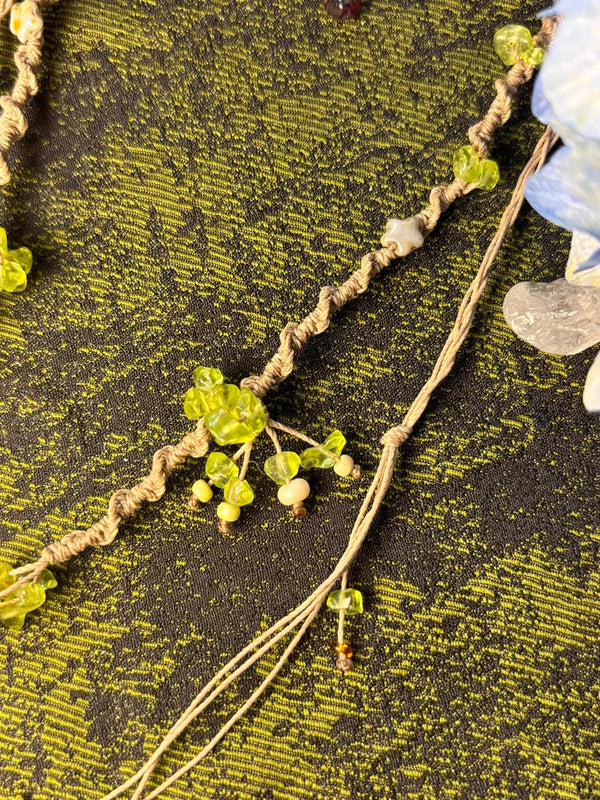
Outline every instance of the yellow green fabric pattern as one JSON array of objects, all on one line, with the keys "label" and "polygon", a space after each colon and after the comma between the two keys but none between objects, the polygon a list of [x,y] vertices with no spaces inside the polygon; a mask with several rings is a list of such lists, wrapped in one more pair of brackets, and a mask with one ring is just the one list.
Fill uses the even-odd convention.
[{"label": "yellow green fabric pattern", "polygon": [[[312,309],[321,285],[342,282],[379,239],[388,217],[410,215],[425,205],[431,187],[452,180],[452,156],[494,95],[493,83],[506,69],[492,51],[493,33],[503,23],[522,23],[535,32],[542,2],[504,0],[370,0],[357,21],[339,25],[324,14],[320,0],[160,0],[63,1],[46,11],[45,64],[27,135],[10,156],[14,178],[0,200],[10,245],[31,248],[35,262],[24,294],[0,296],[0,560],[26,564],[49,542],[100,517],[114,488],[133,485],[147,470],[154,450],[191,430],[181,404],[197,364],[218,367],[231,383],[259,371],[276,348],[281,327]],[[242,800],[587,800],[600,797],[600,595],[598,498],[598,419],[585,415],[580,394],[593,353],[567,358],[544,355],[517,341],[502,321],[501,298],[516,280],[560,277],[570,237],[526,209],[501,252],[474,330],[456,368],[404,449],[392,490],[349,580],[364,596],[365,612],[347,622],[356,668],[345,676],[335,671],[329,648],[337,618],[324,612],[262,701],[191,774],[163,797]],[[257,497],[229,538],[217,533],[213,504],[193,515],[186,501],[205,464],[190,463],[173,477],[166,495],[125,524],[115,541],[56,570],[59,585],[20,633],[0,631],[0,800],[97,800],[137,769],[198,690],[231,655],[320,584],[341,552],[378,456],[380,435],[401,417],[426,378],[542,126],[531,117],[527,88],[491,152],[502,174],[493,192],[476,192],[456,203],[423,248],[383,273],[298,359],[294,373],[267,402],[273,416],[321,441],[336,427],[367,474],[360,484],[339,480],[330,469],[312,472],[308,517],[293,522],[261,467],[271,450],[257,450],[249,476]],[[252,670],[171,748],[156,774],[160,781],[197,752],[267,673],[277,653]],[[3,86],[10,85],[14,46],[4,24],[1,40]]]}]

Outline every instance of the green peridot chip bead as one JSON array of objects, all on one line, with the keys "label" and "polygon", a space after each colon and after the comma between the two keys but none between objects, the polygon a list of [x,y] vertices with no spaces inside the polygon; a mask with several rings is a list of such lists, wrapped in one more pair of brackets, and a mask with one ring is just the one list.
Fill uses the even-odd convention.
[{"label": "green peridot chip bead", "polygon": [[363,612],[363,598],[361,592],[355,589],[346,589],[344,590],[337,590],[330,593],[327,599],[327,608],[332,611],[336,612],[345,611],[346,615],[350,616],[359,614]]},{"label": "green peridot chip bead", "polygon": [[301,466],[306,469],[317,468],[323,469],[333,467],[335,460],[330,454],[336,456],[340,456],[347,440],[339,430],[334,430],[327,438],[320,447],[312,447],[307,449],[300,454]]},{"label": "green peridot chip bead", "polygon": [[191,420],[198,420],[214,408],[208,402],[208,393],[196,387],[191,387],[186,393],[184,397],[184,412],[187,418]]},{"label": "green peridot chip bead", "polygon": [[244,443],[252,440],[263,430],[266,424],[266,419],[263,406],[255,395],[247,389],[239,389],[235,385],[223,384],[214,388],[207,396],[214,409],[205,415],[204,420],[206,426],[219,445],[223,445]]},{"label": "green peridot chip bead", "polygon": [[481,161],[471,145],[467,145],[462,147],[455,151],[453,158],[453,168],[455,177],[463,180],[467,183],[471,183],[475,184],[479,182],[481,175]]},{"label": "green peridot chip bead", "polygon": [[24,290],[27,284],[27,275],[30,271],[32,266],[32,254],[28,249],[24,247],[9,251],[7,242],[6,231],[0,227],[0,251],[2,258],[2,265],[0,268],[0,289],[9,292],[18,292]]},{"label": "green peridot chip bead", "polygon": [[[42,605],[46,598],[45,589],[54,588],[57,584],[56,580],[49,570],[43,570],[39,577],[37,582],[33,582],[20,586],[12,592],[0,599],[0,622],[10,629],[19,630],[23,627],[26,614]],[[0,561],[0,591],[9,588],[17,579],[9,574],[12,565]]]},{"label": "green peridot chip bead", "polygon": [[481,160],[481,173],[478,185],[480,189],[487,190],[491,190],[497,185],[500,175],[498,165],[494,160],[488,159]]},{"label": "green peridot chip bead", "polygon": [[520,25],[513,24],[509,24],[497,30],[494,35],[493,44],[495,52],[506,66],[512,66],[518,61],[523,61],[534,49],[533,39],[528,29]]},{"label": "green peridot chip bead", "polygon": [[209,455],[206,464],[206,474],[218,488],[224,488],[233,478],[237,478],[239,471],[236,465],[226,454],[218,452],[214,452]]},{"label": "green peridot chip bead", "polygon": [[522,59],[525,64],[538,68],[540,66],[544,58],[545,54],[545,49],[540,47],[534,47],[530,52],[525,54]]},{"label": "green peridot chip bead", "polygon": [[252,503],[254,499],[254,493],[249,483],[245,480],[241,480],[234,478],[225,486],[224,495],[226,502],[234,506],[240,507]]},{"label": "green peridot chip bead", "polygon": [[207,392],[211,390],[216,386],[222,384],[224,379],[222,374],[219,369],[201,366],[193,370],[193,376],[195,387],[204,391]]},{"label": "green peridot chip bead", "polygon": [[295,452],[287,451],[283,451],[269,458],[265,461],[264,468],[265,473],[278,485],[283,485],[296,476],[300,468],[301,462],[300,458]]}]

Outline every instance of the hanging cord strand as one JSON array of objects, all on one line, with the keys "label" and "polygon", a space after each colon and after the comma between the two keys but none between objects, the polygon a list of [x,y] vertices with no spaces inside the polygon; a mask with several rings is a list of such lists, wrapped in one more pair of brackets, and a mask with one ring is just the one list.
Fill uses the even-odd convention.
[{"label": "hanging cord strand", "polygon": [[[131,800],[139,800],[163,753],[200,713],[206,709],[219,694],[263,655],[270,651],[274,645],[286,632],[302,622],[301,627],[265,679],[200,752],[147,795],[143,800],[153,800],[207,756],[221,740],[229,730],[264,693],[291,655],[318,612],[331,587],[344,576],[360,549],[391,483],[399,448],[406,441],[425,410],[433,392],[452,369],[458,353],[470,330],[478,303],[485,288],[491,267],[503,241],[515,221],[523,202],[524,185],[527,178],[541,167],[557,138],[548,127],[537,144],[533,154],[518,180],[510,202],[502,216],[499,227],[484,257],[475,278],[467,290],[459,309],[453,328],[427,381],[400,424],[389,429],[381,439],[383,450],[376,474],[369,488],[351,532],[346,550],[329,576],[304,602],[248,645],[205,686],[137,774],[102,799],[113,800],[137,784],[137,789]],[[236,669],[207,697],[215,685],[257,647],[257,651]]]},{"label": "hanging cord strand", "polygon": [[[200,457],[207,452],[210,439],[201,419],[195,431],[182,439],[177,445],[164,447],[154,454],[151,472],[132,489],[118,489],[110,498],[107,513],[87,530],[72,531],[59,540],[46,546],[36,561],[10,571],[18,580],[0,593],[0,599],[28,582],[35,581],[47,567],[66,562],[91,546],[104,546],[113,542],[121,523],[133,514],[146,502],[156,502],[165,492],[166,482],[174,468],[185,461],[188,455]],[[326,286],[322,288],[316,308],[299,324],[289,323],[280,334],[280,346],[260,376],[249,376],[240,383],[251,390],[261,399],[289,375],[293,368],[294,356],[312,336],[324,332],[328,327],[334,312],[366,290],[372,278],[399,256],[397,248],[392,244],[365,255],[358,269],[339,287]],[[508,72],[505,78],[496,82],[496,96],[482,121],[470,129],[469,134],[472,143],[477,137],[479,151],[488,146],[494,134],[510,117],[512,100],[518,88],[532,78],[533,69],[518,62]],[[428,206],[416,215],[424,235],[428,235],[436,226],[442,213],[455,201],[477,187],[456,178],[451,184],[432,189]],[[538,46],[548,46],[556,25],[556,17],[545,17],[534,40]],[[7,13],[13,3],[9,0],[0,0],[0,13]]]}]

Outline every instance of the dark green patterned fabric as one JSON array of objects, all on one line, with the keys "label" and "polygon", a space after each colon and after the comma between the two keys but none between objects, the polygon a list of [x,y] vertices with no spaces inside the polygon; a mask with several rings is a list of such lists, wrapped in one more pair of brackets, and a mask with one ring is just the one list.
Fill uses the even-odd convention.
[{"label": "dark green patterned fabric", "polygon": [[[30,246],[36,261],[25,294],[0,297],[0,558],[16,564],[34,560],[43,545],[100,517],[114,488],[133,485],[149,468],[152,451],[190,431],[181,403],[196,364],[219,367],[232,382],[263,369],[286,322],[300,319],[314,306],[321,284],[342,282],[378,241],[388,216],[408,216],[425,205],[430,187],[450,180],[452,154],[487,107],[504,68],[490,47],[494,29],[513,20],[537,29],[534,14],[544,3],[514,0],[371,0],[355,23],[337,24],[324,14],[319,1],[236,0],[64,0],[47,12],[45,63],[28,133],[10,157],[15,179],[2,193],[2,213],[11,245]],[[349,578],[365,596],[366,612],[348,623],[357,668],[345,676],[335,671],[329,649],[337,619],[324,612],[267,694],[211,755],[165,797],[246,800],[581,800],[600,797],[598,419],[585,415],[580,396],[592,353],[566,358],[543,355],[515,339],[502,321],[502,296],[517,280],[560,277],[570,238],[526,209],[499,256],[472,334],[458,364],[404,450],[389,497]],[[96,800],[134,772],[205,681],[236,651],[316,588],[339,558],[380,451],[379,436],[404,413],[426,378],[542,126],[530,116],[528,87],[493,149],[503,177],[493,193],[473,193],[456,204],[421,250],[387,270],[298,357],[295,372],[266,403],[273,416],[319,439],[338,426],[367,474],[360,484],[337,479],[329,470],[313,475],[309,517],[295,523],[275,500],[275,487],[259,469],[271,450],[263,443],[249,474],[258,496],[229,538],[216,532],[213,506],[194,515],[185,502],[204,465],[190,463],[176,473],[164,498],[125,524],[112,546],[88,552],[57,571],[59,586],[20,633],[0,631],[0,799],[8,800]],[[267,673],[280,650],[252,670],[172,747],[156,775],[161,780],[197,752]],[[3,23],[1,85],[10,86],[14,45]]]}]

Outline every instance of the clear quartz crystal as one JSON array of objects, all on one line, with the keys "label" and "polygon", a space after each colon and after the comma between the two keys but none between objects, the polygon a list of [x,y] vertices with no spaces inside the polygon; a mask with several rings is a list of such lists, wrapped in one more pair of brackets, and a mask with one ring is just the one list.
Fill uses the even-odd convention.
[{"label": "clear quartz crystal", "polygon": [[504,299],[503,310],[506,321],[516,335],[543,352],[559,355],[572,355],[580,352],[600,341],[600,289],[587,286],[574,286],[563,278],[550,283],[521,282],[511,288]]}]

